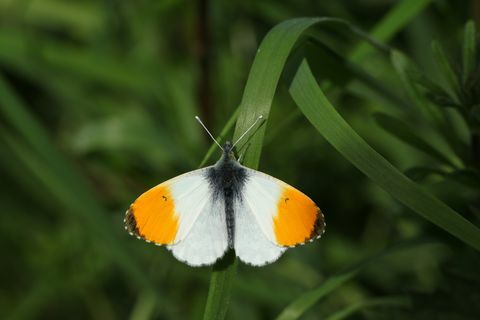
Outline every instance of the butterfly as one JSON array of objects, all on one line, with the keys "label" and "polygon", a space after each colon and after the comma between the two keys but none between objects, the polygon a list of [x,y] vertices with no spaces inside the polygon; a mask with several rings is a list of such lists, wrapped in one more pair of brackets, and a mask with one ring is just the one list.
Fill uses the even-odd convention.
[{"label": "butterfly", "polygon": [[127,210],[124,221],[126,230],[133,236],[158,245],[165,245],[177,259],[191,266],[212,265],[230,249],[234,250],[236,255],[242,262],[255,266],[262,266],[276,261],[287,249],[320,237],[325,231],[325,221],[322,212],[310,198],[298,190],[284,182],[266,174],[243,166],[235,157],[233,150],[235,145],[264,117],[260,116],[255,122],[234,144],[227,142],[222,146],[218,143],[198,117],[196,118],[214,141],[222,150],[222,157],[213,165],[186,173],[155,186],[138,197]]}]

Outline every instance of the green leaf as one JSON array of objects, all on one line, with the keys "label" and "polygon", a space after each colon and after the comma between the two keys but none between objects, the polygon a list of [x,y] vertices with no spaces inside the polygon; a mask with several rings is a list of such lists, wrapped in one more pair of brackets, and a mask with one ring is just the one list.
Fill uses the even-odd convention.
[{"label": "green leaf", "polygon": [[[453,130],[451,122],[446,120],[446,111],[431,103],[425,94],[425,89],[428,96],[433,100],[438,103],[441,98],[447,104],[455,104],[448,96],[441,87],[432,81],[410,61],[407,56],[397,50],[393,50],[390,57],[393,65],[401,80],[408,95],[416,108],[410,108],[412,114],[414,115],[409,118],[416,118],[421,117],[421,121],[432,124],[433,129],[426,125],[424,129],[430,131],[430,135],[439,136],[447,143],[450,150],[445,156],[456,166],[462,166],[462,158],[465,154],[464,145],[458,136],[452,134]],[[419,86],[423,86],[423,90],[420,90]]]},{"label": "green leaf", "polygon": [[307,61],[303,60],[290,86],[290,92],[294,100],[307,118],[332,146],[336,148],[342,155],[378,185],[402,203],[428,220],[474,248],[480,251],[480,230],[462,216],[406,177],[371,147],[351,128],[330,103],[318,85],[308,65]]},{"label": "green leaf", "polygon": [[446,55],[442,48],[437,41],[432,41],[432,50],[434,57],[436,63],[446,81],[446,89],[457,104],[460,100],[459,94],[460,92],[460,87],[456,76]]},{"label": "green leaf", "polygon": [[[381,42],[386,42],[392,38],[396,33],[404,28],[410,21],[427,7],[434,0],[405,0],[397,2],[397,5],[388,12],[369,34],[373,38]],[[352,53],[350,57],[352,62],[358,62],[368,55],[371,48],[364,43],[358,45]]]},{"label": "green leaf", "polygon": [[377,307],[402,307],[409,306],[410,302],[408,298],[404,297],[389,297],[385,298],[370,299],[352,304],[345,308],[329,316],[326,320],[335,320],[348,319],[350,316],[363,309]]},{"label": "green leaf", "polygon": [[[414,102],[416,106],[420,107],[422,111],[426,112],[430,114],[434,112],[423,95],[419,91],[415,84],[414,80],[419,77],[424,75],[414,68],[413,64],[406,55],[401,52],[397,50],[392,50],[390,57],[393,66],[395,70],[398,74],[407,93],[412,102]],[[412,78],[412,73],[414,74]]]},{"label": "green leaf", "polygon": [[[261,114],[266,120],[248,141],[248,145],[244,157],[244,165],[254,169],[258,167],[266,126],[275,92],[283,69],[289,54],[300,36],[305,30],[322,19],[300,18],[286,21],[273,28],[266,36],[258,50],[249,75],[240,107],[233,138],[233,142],[244,133]],[[231,253],[215,264],[212,273],[206,307],[204,314],[204,319],[225,319],[231,294],[230,290],[237,266],[235,256]],[[238,150],[246,144],[245,140],[239,143]],[[222,131],[228,131],[227,127]],[[331,19],[323,19],[329,21]]]},{"label": "green leaf", "polygon": [[465,84],[467,80],[470,75],[471,75],[475,68],[476,48],[476,40],[475,25],[474,21],[468,21],[465,26],[464,32],[463,51],[463,69],[462,80]]},{"label": "green leaf", "polygon": [[442,163],[452,166],[454,166],[450,160],[444,155],[433,147],[422,138],[416,134],[414,129],[407,124],[400,120],[387,114],[381,113],[377,113],[373,116],[378,125],[391,134],[407,144],[428,155]]},{"label": "green leaf", "polygon": [[386,256],[391,255],[403,250],[413,248],[422,244],[430,244],[433,242],[417,241],[409,241],[385,249],[338,273],[328,278],[318,287],[303,294],[287,306],[276,319],[279,320],[290,320],[297,319],[305,313],[309,309],[314,306],[317,302],[331,292],[356,276],[359,272],[373,263]]},{"label": "green leaf", "polygon": [[[244,164],[249,167],[254,168],[258,167],[264,136],[273,99],[282,71],[292,50],[305,31],[312,26],[319,23],[330,23],[345,27],[354,34],[366,40],[377,48],[381,48],[381,44],[344,20],[332,18],[299,18],[286,21],[274,27],[265,37],[258,50],[251,68],[240,107],[233,140],[236,140],[261,114],[266,119],[248,142],[248,147],[244,157]],[[221,268],[217,266],[224,263],[222,259],[214,268],[210,284],[204,319],[224,319],[230,298],[230,288],[236,266],[234,258],[230,264]],[[243,141],[238,145],[237,150],[243,148],[247,142]]]}]

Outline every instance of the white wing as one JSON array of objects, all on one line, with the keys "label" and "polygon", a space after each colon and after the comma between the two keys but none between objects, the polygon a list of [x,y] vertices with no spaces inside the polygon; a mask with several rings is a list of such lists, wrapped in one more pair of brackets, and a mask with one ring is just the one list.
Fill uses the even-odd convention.
[{"label": "white wing", "polygon": [[323,233],[325,225],[323,215],[320,210],[310,198],[298,190],[282,181],[261,172],[246,168],[247,172],[247,179],[242,193],[245,210],[249,210],[257,223],[258,227],[269,241],[278,246],[285,247],[291,247],[319,237]]},{"label": "white wing", "polygon": [[235,217],[235,234],[234,244],[235,252],[241,261],[254,266],[262,266],[274,262],[282,255],[286,248],[282,247],[276,245],[266,237],[264,233],[261,229],[250,207],[244,202],[240,200],[236,200],[234,207]]},{"label": "white wing", "polygon": [[154,187],[143,194],[135,201],[127,212],[125,220],[125,226],[130,233],[149,242],[159,245],[166,245],[177,259],[193,266],[207,265],[212,264],[225,253],[228,243],[224,204],[222,199],[214,200],[213,195],[207,176],[210,167],[193,171],[174,178]]},{"label": "white wing", "polygon": [[217,260],[224,255],[228,247],[228,237],[226,223],[225,209],[223,199],[214,200],[211,193],[206,199],[207,205],[202,209],[198,218],[184,239],[176,244],[167,247],[177,259],[191,266],[211,265]]}]

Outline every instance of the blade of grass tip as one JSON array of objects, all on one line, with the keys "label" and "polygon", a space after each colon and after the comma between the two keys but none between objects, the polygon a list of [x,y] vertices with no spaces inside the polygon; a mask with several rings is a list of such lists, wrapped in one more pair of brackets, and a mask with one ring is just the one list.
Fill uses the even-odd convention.
[{"label": "blade of grass tip", "polygon": [[427,245],[438,244],[434,242],[423,240],[412,240],[395,245],[387,248],[332,276],[327,279],[318,287],[303,294],[288,305],[279,315],[275,320],[290,320],[297,319],[303,315],[306,311],[312,307],[321,299],[331,292],[356,276],[361,270],[382,258],[396,253],[403,250],[415,248],[422,245]]},{"label": "blade of grass tip", "polygon": [[395,306],[398,307],[404,307],[409,306],[410,300],[406,297],[385,297],[387,298],[368,299],[370,300],[361,301],[353,304],[329,316],[326,320],[338,320],[347,319],[351,316],[357,312],[367,308],[390,306],[389,307]]},{"label": "blade of grass tip", "polygon": [[129,320],[145,320],[152,319],[155,308],[157,296],[153,291],[146,290],[138,296],[137,301],[130,315]]},{"label": "blade of grass tip", "polygon": [[438,42],[439,41],[432,41],[432,51],[436,64],[440,70],[442,75],[445,79],[446,83],[446,88],[445,88],[455,102],[460,103],[459,92],[460,94],[460,87],[456,76],[446,55],[442,48]]},{"label": "blade of grass tip", "polygon": [[474,21],[471,20],[466,23],[464,32],[463,51],[463,71],[462,78],[464,85],[468,78],[472,73],[474,71],[476,54],[476,38],[475,25]]},{"label": "blade of grass tip", "polygon": [[[276,26],[267,34],[258,50],[251,68],[241,103],[233,137],[234,141],[238,139],[261,114],[267,122],[275,92],[284,66],[291,51],[301,34],[312,25],[323,19],[317,18],[299,18],[284,22]],[[214,265],[212,273],[204,315],[204,319],[225,319],[230,299],[232,283],[236,272],[237,262],[234,253],[231,252]],[[244,154],[244,165],[256,169],[258,165],[265,132],[265,123],[262,124],[249,141],[249,147]],[[241,149],[245,142],[240,142],[237,149]]]},{"label": "blade of grass tip", "polygon": [[429,221],[476,249],[480,251],[480,230],[465,218],[409,179],[370,146],[355,132],[334,108],[319,87],[306,60],[303,60],[300,64],[299,68],[290,85],[289,91],[297,105],[311,123],[328,142],[348,160],[373,181],[403,204]]},{"label": "blade of grass tip", "polygon": [[[415,17],[427,7],[434,0],[404,0],[396,3],[398,4],[388,12],[369,34],[371,37],[376,39],[381,42],[386,42],[388,41]],[[367,44],[363,43],[357,46],[351,53],[350,58],[352,62],[359,62],[369,54],[372,49]]]}]

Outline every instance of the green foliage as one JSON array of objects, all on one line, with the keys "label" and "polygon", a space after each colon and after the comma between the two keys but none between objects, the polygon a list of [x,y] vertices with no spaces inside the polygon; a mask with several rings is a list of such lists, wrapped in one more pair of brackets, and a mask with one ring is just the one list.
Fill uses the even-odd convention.
[{"label": "green foliage", "polygon": [[[0,241],[4,258],[1,265],[0,318],[15,319],[57,318],[130,319],[273,319],[347,319],[477,319],[480,313],[477,304],[480,197],[480,63],[476,23],[464,16],[470,9],[456,1],[357,1],[305,2],[251,1],[207,2],[208,10],[204,12],[192,1],[99,2],[84,0],[66,4],[60,1],[0,1],[0,198],[3,208],[0,217]],[[198,113],[221,141],[237,138],[261,113],[266,119],[256,132],[238,147],[246,165],[276,176],[301,189],[319,204],[326,216],[327,230],[322,240],[289,251],[277,262],[261,269],[240,264],[231,252],[213,267],[192,269],[178,262],[166,250],[134,240],[123,231],[123,213],[133,199],[149,187],[178,174],[212,162],[219,152],[214,144],[207,150],[207,139],[193,118]],[[430,238],[435,246],[411,239]],[[291,18],[320,15],[336,18]]]}]

